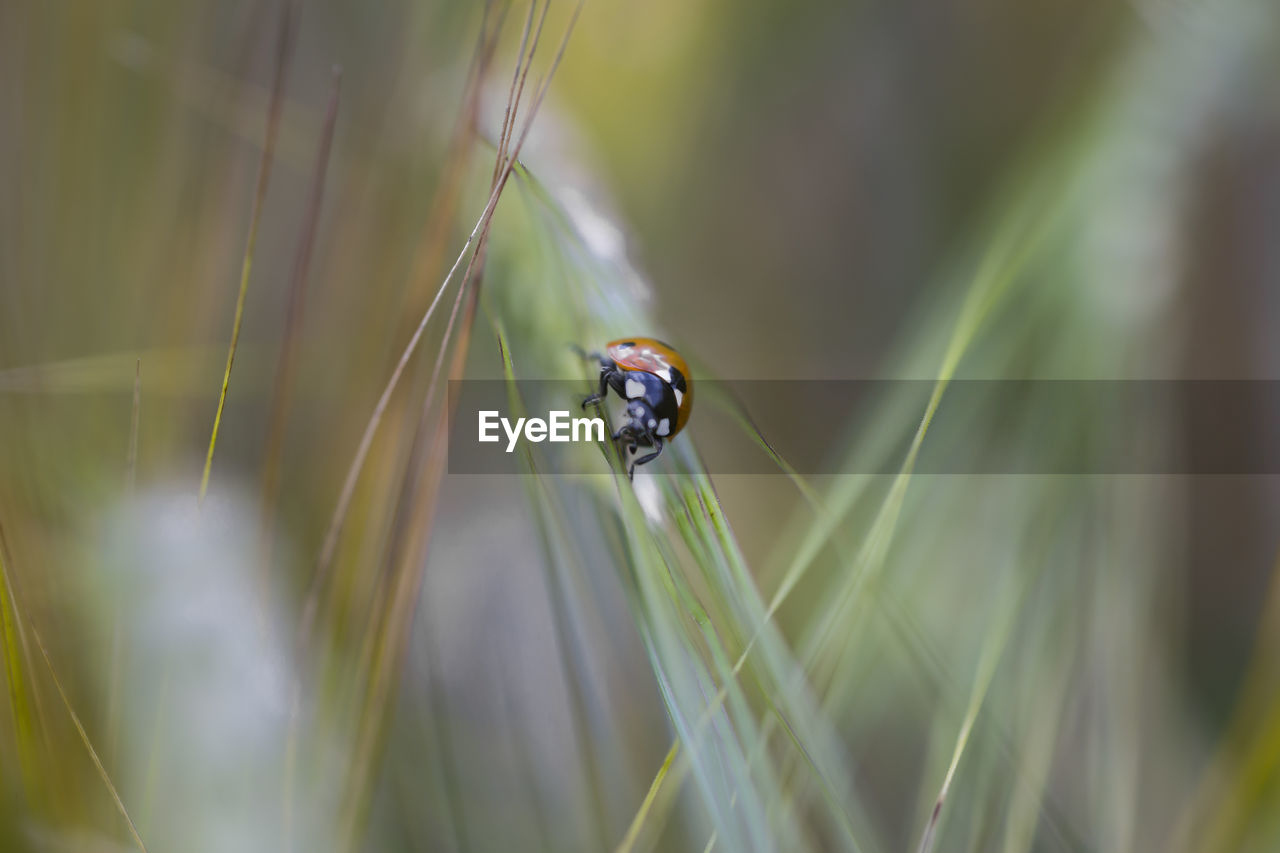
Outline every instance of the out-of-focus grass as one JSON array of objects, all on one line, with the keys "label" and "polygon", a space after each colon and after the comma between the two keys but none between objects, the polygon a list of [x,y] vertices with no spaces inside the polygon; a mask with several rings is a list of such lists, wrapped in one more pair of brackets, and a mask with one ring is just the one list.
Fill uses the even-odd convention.
[{"label": "out-of-focus grass", "polygon": [[[1275,45],[1275,10],[1240,0],[1211,17],[1153,5],[1163,39],[1120,30],[1082,89],[1045,108],[1044,133],[1028,142],[948,267],[928,286],[891,362],[899,376],[935,380],[931,399],[889,398],[849,429],[832,470],[899,470],[897,476],[792,477],[799,507],[768,556],[745,552],[721,497],[750,487],[704,470],[697,423],[632,484],[609,448],[575,448],[519,482],[447,475],[448,380],[480,375],[511,380],[513,412],[547,402],[520,399],[515,379],[592,377],[570,347],[659,330],[679,306],[657,303],[626,250],[627,225],[565,154],[567,118],[543,95],[576,12],[570,5],[419,5],[393,13],[308,7],[288,91],[269,96],[274,5],[212,10],[108,6],[63,17],[50,6],[5,10],[7,93],[25,121],[2,143],[13,193],[0,234],[4,309],[0,356],[0,620],[7,701],[0,723],[0,843],[37,850],[133,842],[154,849],[1003,849],[1268,849],[1276,844],[1273,662],[1263,647],[1223,744],[1187,718],[1170,655],[1180,586],[1167,565],[1183,485],[1159,478],[939,477],[913,471],[921,447],[958,451],[975,429],[1031,436],[1040,461],[1085,460],[1103,412],[1016,408],[996,397],[934,417],[955,378],[1163,376],[1177,340],[1171,303],[1189,164],[1237,80],[1255,74]],[[368,28],[390,45],[385,61],[349,64],[344,104],[324,129],[333,48],[343,27]],[[228,324],[233,326],[234,382],[220,363]],[[277,150],[258,137],[279,104]],[[223,42],[189,35],[203,25],[237,33]],[[188,53],[189,44],[233,45],[215,57]],[[676,342],[699,366],[707,361],[696,339]],[[216,448],[206,441],[215,404],[221,422]],[[540,108],[525,163],[514,161]]]}]

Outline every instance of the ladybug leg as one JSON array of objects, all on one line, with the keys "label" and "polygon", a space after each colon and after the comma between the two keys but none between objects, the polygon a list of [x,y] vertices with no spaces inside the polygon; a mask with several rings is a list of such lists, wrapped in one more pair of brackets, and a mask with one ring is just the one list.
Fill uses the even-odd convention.
[{"label": "ladybug leg", "polygon": [[632,478],[636,466],[652,461],[661,453],[664,443],[662,438],[655,435],[649,423],[654,420],[652,411],[647,404],[639,400],[632,400],[628,406],[626,423],[620,427],[613,435],[614,440],[626,438],[627,448],[633,455],[639,447],[654,448],[653,452],[632,461],[627,467],[628,480]]},{"label": "ladybug leg", "polygon": [[601,371],[598,390],[596,392],[589,395],[582,401],[582,409],[586,409],[590,405],[594,405],[600,402],[606,397],[612,375],[612,371],[601,358]]},{"label": "ladybug leg", "polygon": [[600,402],[606,396],[610,381],[615,371],[612,362],[597,351],[588,352],[576,344],[570,344],[571,349],[581,358],[597,361],[600,366],[600,378],[598,390],[582,400],[582,409]]},{"label": "ladybug leg", "polygon": [[633,468],[651,462],[660,456],[664,446],[664,440],[660,437],[654,436],[652,444],[654,451],[645,455],[635,460],[633,464]]},{"label": "ladybug leg", "polygon": [[637,436],[634,423],[627,423],[614,432],[613,437],[615,441],[621,438],[626,439],[623,459],[629,481],[634,477],[635,461],[627,462],[627,454],[634,456],[641,438]]},{"label": "ladybug leg", "polygon": [[626,448],[630,453],[634,454],[638,446],[645,441],[643,436],[638,435],[635,424],[629,422],[615,431],[612,436],[613,440],[625,439],[625,444]]},{"label": "ladybug leg", "polygon": [[607,361],[600,352],[594,351],[589,352],[577,344],[570,344],[570,349],[581,358],[598,361],[603,365],[607,365]]}]

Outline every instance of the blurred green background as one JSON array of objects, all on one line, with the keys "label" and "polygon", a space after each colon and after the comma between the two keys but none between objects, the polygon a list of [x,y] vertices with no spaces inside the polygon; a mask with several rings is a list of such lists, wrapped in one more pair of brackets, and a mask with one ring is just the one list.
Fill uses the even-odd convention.
[{"label": "blurred green background", "polygon": [[[0,6],[0,514],[6,697],[0,716],[0,850],[313,850],[691,849],[1273,850],[1280,842],[1280,592],[1274,592],[1280,493],[1275,477],[911,477],[904,441],[962,442],[966,429],[1015,429],[1048,461],[1073,453],[1115,413],[975,407],[966,423],[922,423],[919,402],[887,400],[828,449],[832,477],[704,477],[692,448],[719,440],[695,419],[665,477],[614,481],[596,452],[545,479],[448,476],[437,452],[445,411],[431,377],[578,376],[568,343],[590,348],[622,334],[657,334],[676,343],[700,375],[729,379],[1276,379],[1280,363],[1280,7],[1266,0],[1092,2],[586,2],[504,195],[457,328],[444,340],[450,289],[389,404],[316,599],[317,564],[351,460],[389,375],[484,207],[528,6],[449,2],[4,2]],[[284,25],[292,28],[276,142],[207,502],[196,499],[224,369]],[[519,126],[572,18],[573,4],[550,4]],[[310,210],[320,211],[298,326],[288,332],[292,282]],[[335,64],[342,79],[322,204],[311,201]],[[901,477],[835,476],[850,459],[885,460]],[[498,33],[491,62],[473,78],[483,33]],[[1174,416],[1149,424],[1154,442],[1178,439]],[[276,370],[291,346],[297,367],[283,396]],[[1274,447],[1280,413],[1256,429],[1259,447]],[[296,643],[309,601],[319,602],[314,632]],[[805,411],[754,412],[780,429]],[[269,448],[272,417],[284,417],[278,458]]]}]

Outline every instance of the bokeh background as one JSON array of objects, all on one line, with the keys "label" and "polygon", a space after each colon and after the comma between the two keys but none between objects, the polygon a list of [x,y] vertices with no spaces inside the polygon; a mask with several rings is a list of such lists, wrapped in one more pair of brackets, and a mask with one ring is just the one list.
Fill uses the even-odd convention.
[{"label": "bokeh background", "polygon": [[[269,850],[744,849],[1271,850],[1280,842],[1280,593],[1274,592],[1280,489],[1275,477],[914,477],[900,450],[914,438],[962,450],[966,435],[1008,429],[1048,463],[1083,452],[1117,412],[1024,410],[996,398],[922,431],[922,401],[886,399],[825,448],[832,477],[703,477],[693,448],[754,435],[727,400],[706,399],[664,476],[615,481],[598,452],[540,478],[450,476],[442,467],[443,393],[432,377],[574,378],[582,370],[567,347],[651,333],[676,343],[699,375],[727,379],[1280,379],[1280,8],[1266,1],[733,3],[720,0],[584,3],[502,201],[454,331],[444,340],[454,281],[386,409],[327,571],[318,571],[350,461],[398,358],[484,209],[528,6],[408,0],[381,3],[8,0],[0,5],[0,515],[6,692],[0,716],[0,849]],[[277,136],[207,499],[197,500],[234,314],[280,56],[287,55]],[[519,127],[573,17],[573,4],[554,0],[545,20]],[[342,78],[322,202],[312,194],[337,64]],[[1275,394],[1261,385],[1256,446],[1276,446]],[[311,212],[318,211],[303,304],[290,294]],[[751,412],[765,437],[810,413],[781,407]],[[1177,441],[1181,425],[1173,412],[1149,423],[1153,442]],[[282,395],[278,367],[290,351],[295,366]],[[834,475],[887,465],[902,476]]]}]

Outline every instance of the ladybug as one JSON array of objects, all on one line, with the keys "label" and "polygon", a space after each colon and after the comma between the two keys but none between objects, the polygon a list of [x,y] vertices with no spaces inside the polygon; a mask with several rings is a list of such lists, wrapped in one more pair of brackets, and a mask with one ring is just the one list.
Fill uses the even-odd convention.
[{"label": "ladybug", "polygon": [[656,339],[637,337],[612,341],[607,344],[605,355],[592,354],[600,363],[599,389],[583,401],[583,408],[598,404],[606,398],[609,387],[627,402],[624,424],[611,436],[614,440],[625,439],[633,452],[640,446],[652,448],[651,452],[635,460],[632,467],[651,462],[660,455],[666,442],[679,433],[688,421],[693,401],[692,377],[685,361],[670,345]]}]

